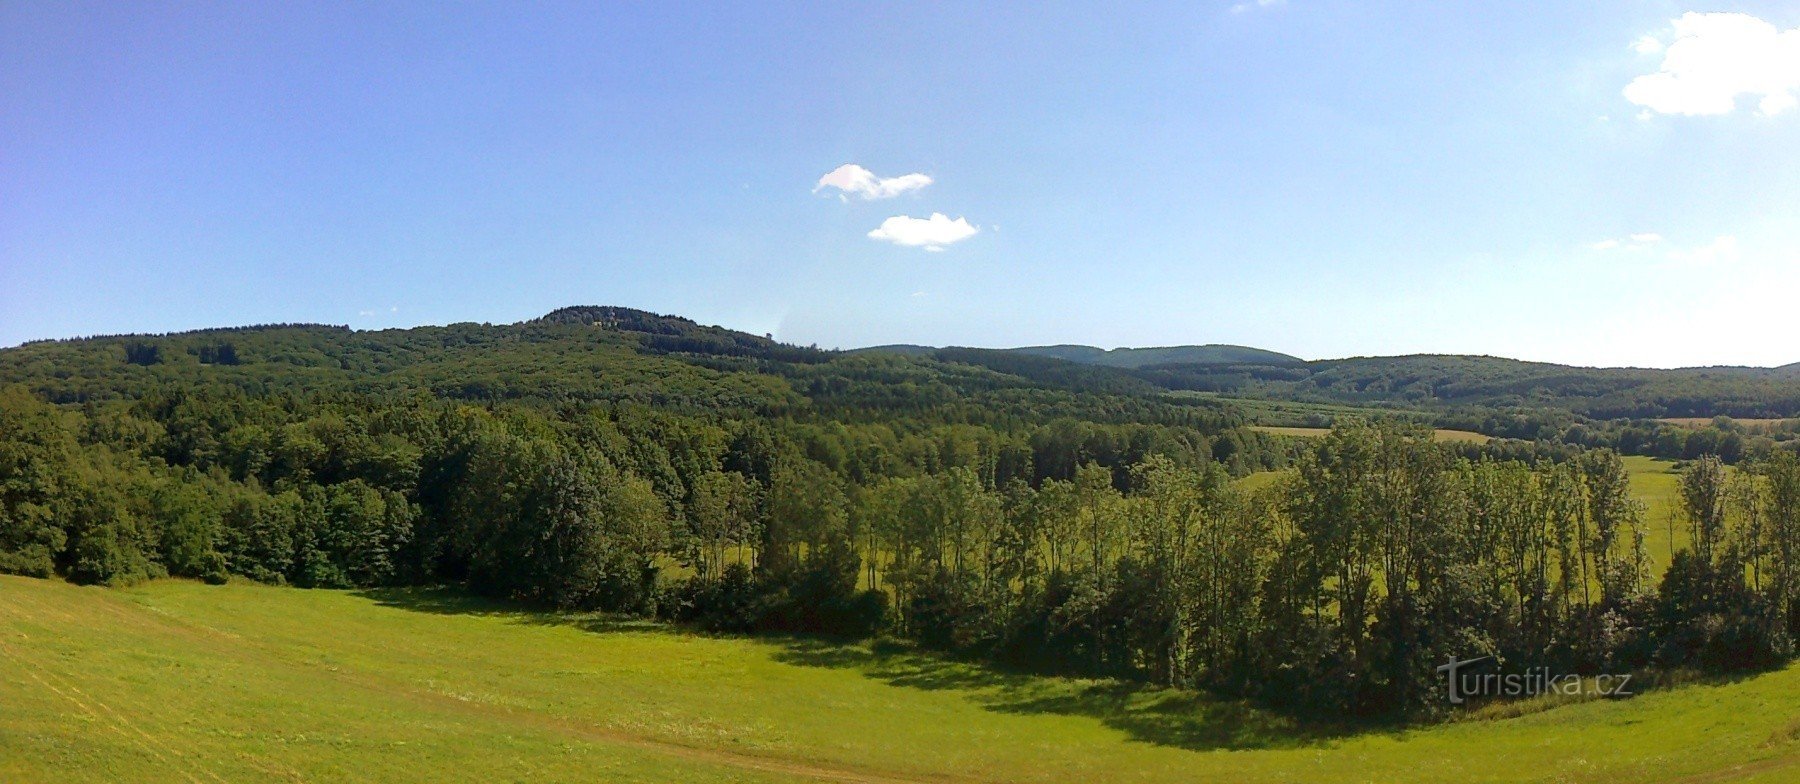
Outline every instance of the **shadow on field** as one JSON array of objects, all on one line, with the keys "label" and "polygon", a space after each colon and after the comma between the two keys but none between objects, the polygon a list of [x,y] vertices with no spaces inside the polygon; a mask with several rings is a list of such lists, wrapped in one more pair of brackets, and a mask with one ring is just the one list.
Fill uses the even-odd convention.
[{"label": "shadow on field", "polygon": [[[750,637],[775,648],[774,660],[799,666],[851,670],[893,686],[933,691],[952,691],[996,713],[1061,715],[1092,718],[1140,742],[1193,750],[1237,750],[1324,747],[1351,735],[1385,731],[1378,727],[1310,722],[1243,703],[1202,694],[1122,681],[1062,678],[1020,673],[932,654],[894,643],[860,644],[797,636],[767,635]],[[526,625],[571,627],[597,634],[631,631],[686,633],[664,623],[603,614],[542,611],[474,596],[453,588],[400,587],[361,590],[356,593],[383,606],[423,613],[491,617]]]},{"label": "shadow on field", "polygon": [[490,617],[527,625],[546,626],[568,626],[595,633],[667,629],[667,625],[648,620],[601,613],[574,613],[537,610],[512,603],[475,596],[459,589],[443,587],[394,587],[357,590],[355,594],[382,606],[433,614]]},{"label": "shadow on field", "polygon": [[776,660],[797,665],[849,669],[895,686],[932,690],[953,690],[997,713],[1046,714],[1089,717],[1124,733],[1136,741],[1191,750],[1239,750],[1323,747],[1345,737],[1379,730],[1370,727],[1306,722],[1244,703],[1197,693],[1122,681],[1072,679],[1007,672],[984,665],[962,662],[890,644],[870,647],[810,639],[785,638]]}]

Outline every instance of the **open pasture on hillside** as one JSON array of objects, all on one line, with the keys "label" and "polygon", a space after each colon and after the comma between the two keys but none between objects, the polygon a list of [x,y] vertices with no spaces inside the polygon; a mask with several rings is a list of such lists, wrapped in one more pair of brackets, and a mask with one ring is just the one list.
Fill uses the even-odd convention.
[{"label": "open pasture on hillside", "polygon": [[896,649],[795,639],[713,638],[597,616],[538,614],[428,590],[330,591],[164,581],[130,589],[79,588],[60,582],[0,576],[0,780],[11,782],[226,781],[821,781],[852,782],[1069,781],[1784,781],[1800,773],[1800,668],[1649,693],[1632,699],[1569,704],[1516,718],[1471,720],[1415,729],[1315,727],[1235,702],[1115,682],[1018,676]]}]

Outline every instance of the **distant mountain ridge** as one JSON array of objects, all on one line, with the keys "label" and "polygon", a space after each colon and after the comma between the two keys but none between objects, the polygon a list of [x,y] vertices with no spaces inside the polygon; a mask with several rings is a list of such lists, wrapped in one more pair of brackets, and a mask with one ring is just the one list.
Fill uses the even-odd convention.
[{"label": "distant mountain ridge", "polygon": [[854,349],[851,353],[870,352],[892,353],[913,356],[929,355],[941,350],[972,350],[1011,353],[1058,359],[1081,364],[1127,369],[1135,369],[1159,365],[1255,365],[1270,366],[1303,365],[1305,361],[1297,357],[1265,349],[1225,344],[1185,345],[1180,346],[1104,349],[1088,345],[1066,344],[995,349],[967,349],[956,346],[943,348],[911,344],[891,344]]},{"label": "distant mountain ridge", "polygon": [[1016,352],[1056,358],[1088,364],[1134,369],[1154,365],[1186,364],[1191,365],[1252,364],[1267,365],[1304,365],[1304,359],[1270,350],[1227,344],[1213,344],[1158,347],[1101,349],[1093,346],[1065,345],[1033,346],[1009,349]]},{"label": "distant mountain ridge", "polygon": [[1018,399],[1050,392],[1109,395],[1183,405],[1218,405],[1230,398],[1397,407],[1420,411],[1559,410],[1596,419],[1687,417],[1779,418],[1800,416],[1800,362],[1777,367],[1591,368],[1472,355],[1416,355],[1307,361],[1275,351],[1221,344],[1111,349],[1074,345],[988,349],[898,344],[840,351],[797,345],[677,316],[613,306],[566,307],[517,324],[457,324],[376,331],[321,325],[275,325],[34,342],[0,351],[0,386],[22,382],[54,402],[78,402],[140,390],[147,377],[184,382],[204,378],[228,379],[250,391],[283,387],[428,388],[442,395],[487,398],[533,396],[656,401],[733,400],[739,405],[773,411],[855,395],[907,405],[931,405],[953,396],[944,378],[973,392],[1006,389]]}]

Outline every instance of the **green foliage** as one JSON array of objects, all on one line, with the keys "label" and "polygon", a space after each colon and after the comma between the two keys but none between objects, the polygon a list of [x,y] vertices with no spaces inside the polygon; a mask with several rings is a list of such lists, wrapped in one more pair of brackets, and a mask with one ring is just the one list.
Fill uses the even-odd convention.
[{"label": "green foliage", "polygon": [[[1658,662],[1760,667],[1791,652],[1798,544],[1794,461],[1696,462],[1683,484],[1696,550],[1651,596],[1641,511],[1617,455],[1564,443],[1437,444],[1419,421],[1340,419],[1324,438],[1301,440],[1252,430],[1228,403],[1168,396],[1142,375],[1020,353],[944,349],[927,355],[826,353],[629,309],[581,307],[517,326],[461,325],[368,333],[308,325],[34,344],[1,353],[0,468],[0,570],[116,585],[169,574],[219,582],[231,576],[316,588],[454,582],[491,596],[548,607],[676,617],[710,628],[862,636],[885,631],[934,647],[1029,668],[1198,687],[1330,713],[1417,715],[1437,711],[1434,664],[1453,654],[1590,671]],[[1293,464],[1293,477],[1255,494],[1241,493],[1228,478]],[[1523,415],[1491,424],[1525,431],[1564,422]],[[1380,394],[1423,382],[1391,380]]]}]

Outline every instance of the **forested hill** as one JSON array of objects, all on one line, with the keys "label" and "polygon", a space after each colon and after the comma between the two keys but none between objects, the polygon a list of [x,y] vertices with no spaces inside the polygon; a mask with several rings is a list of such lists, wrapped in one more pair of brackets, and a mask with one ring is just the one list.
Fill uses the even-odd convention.
[{"label": "forested hill", "polygon": [[1156,365],[1184,364],[1215,365],[1247,364],[1281,366],[1304,364],[1303,360],[1289,355],[1257,348],[1218,344],[1163,347],[1102,349],[1084,345],[1063,345],[1023,347],[1010,350],[1015,352],[1062,359],[1087,364],[1133,369]]},{"label": "forested hill", "polygon": [[1252,365],[1283,366],[1304,364],[1304,360],[1289,355],[1257,348],[1219,344],[1160,347],[1104,349],[1092,346],[1068,344],[997,349],[941,348],[912,344],[891,344],[854,349],[851,353],[889,353],[915,356],[932,354],[939,351],[989,351],[1057,359],[1080,364],[1129,369],[1166,365]]},{"label": "forested hill", "polygon": [[1394,357],[1367,357],[1309,362],[1301,366],[1255,365],[1214,366],[1174,365],[1145,368],[1141,374],[1165,387],[1281,399],[1350,403],[1387,403],[1419,408],[1466,407],[1555,409],[1597,419],[1731,416],[1743,419],[1800,416],[1800,366],[1775,368],[1727,367],[1660,369],[1578,367],[1483,356],[1447,355],[1414,355]]},{"label": "forested hill", "polygon": [[[1800,473],[1791,438],[1643,423],[1543,422],[1520,439],[1442,444],[1415,421],[1335,422],[1331,433],[1283,435],[1245,426],[1251,403],[1168,391],[1181,367],[1243,373],[1266,393],[1475,400],[1570,373],[1566,389],[1603,400],[1611,375],[1469,358],[1404,358],[1247,369],[1237,365],[1112,368],[1011,351],[944,349],[918,354],[828,352],[637,310],[568,308],[531,321],[371,331],[302,324],[39,342],[0,351],[0,572],[120,585],[163,575],[329,587],[456,583],[490,596],[564,608],[659,616],[717,630],[905,636],[921,645],[1052,672],[1204,687],[1329,715],[1426,715],[1443,710],[1435,664],[1462,649],[1570,672],[1661,664],[1719,670],[1779,665],[1792,651],[1791,592],[1745,583],[1746,575],[1796,575],[1789,532],[1799,532]],[[1696,558],[1678,557],[1654,586],[1624,461],[1599,445],[1695,459],[1683,482]],[[1770,371],[1691,371],[1735,400],[1794,384]],[[1725,518],[1710,499],[1768,497],[1754,524]],[[1680,372],[1650,372],[1635,389],[1709,390]],[[1252,491],[1230,478],[1290,466],[1285,479]],[[1561,564],[1561,586],[1507,564]]]},{"label": "forested hill", "polygon": [[1400,407],[1425,411],[1546,410],[1599,420],[1669,417],[1800,417],[1800,363],[1777,368],[1718,367],[1677,369],[1586,368],[1482,356],[1422,355],[1307,361],[1260,349],[1218,345],[1109,350],[1071,345],[1006,349],[938,348],[904,345],[836,352],[781,343],[771,338],[624,307],[566,307],[510,326],[469,323],[374,331],[319,324],[287,324],[30,343],[0,352],[0,384],[23,384],[44,399],[65,403],[139,396],[145,389],[224,384],[253,394],[285,389],[420,392],[436,397],[472,400],[548,399],[636,401],[650,404],[773,414],[809,411],[959,411],[956,417],[982,419],[1028,411],[1081,415],[1079,409],[1161,411],[1175,404],[1228,413],[1227,403],[1171,400],[1166,391],[1208,392],[1230,397]]},{"label": "forested hill", "polygon": [[469,323],[371,331],[316,324],[287,324],[34,342],[0,351],[0,386],[20,386],[51,403],[75,404],[224,390],[251,395],[381,394],[483,402],[629,402],[709,415],[949,422],[1045,422],[1059,417],[1108,422],[1202,423],[1213,432],[1240,424],[1229,403],[1170,399],[1163,388],[1129,374],[1038,357],[954,351],[911,356],[824,351],[672,316],[619,307],[568,307],[516,324]]},{"label": "forested hill", "polygon": [[1592,368],[1473,355],[1417,355],[1308,361],[1262,349],[1217,345],[1105,350],[1089,346],[1067,345],[1005,349],[941,349],[912,345],[870,347],[859,352],[958,358],[993,365],[1008,357],[1052,358],[1090,367],[1114,369],[1161,389],[1279,400],[1385,406],[1424,410],[1515,409],[1549,410],[1603,420],[1631,418],[1696,417],[1778,418],[1800,416],[1800,363],[1774,368],[1724,366],[1674,369]]}]

